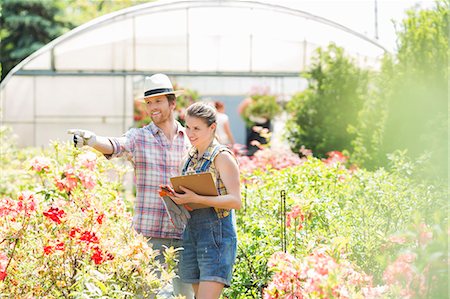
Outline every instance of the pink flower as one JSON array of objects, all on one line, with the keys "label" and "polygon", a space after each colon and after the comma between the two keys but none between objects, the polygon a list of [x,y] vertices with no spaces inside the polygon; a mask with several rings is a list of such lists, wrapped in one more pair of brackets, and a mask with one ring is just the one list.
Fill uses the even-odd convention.
[{"label": "pink flower", "polygon": [[408,253],[407,254],[403,254],[398,257],[394,262],[387,267],[383,274],[383,279],[386,283],[390,285],[395,284],[400,284],[400,285],[404,284],[409,285],[414,278],[415,275],[412,263],[415,259],[416,255]]},{"label": "pink flower", "polygon": [[302,155],[307,157],[312,156],[312,151],[310,149],[306,149],[304,145],[302,145],[299,151]]},{"label": "pink flower", "polygon": [[388,290],[388,287],[385,285],[381,286],[373,287],[367,286],[369,287],[363,287],[362,290],[363,294],[365,299],[374,299],[383,298],[383,294]]},{"label": "pink flower", "polygon": [[76,175],[75,176],[75,171],[71,165],[67,165],[66,170],[64,174],[64,176],[66,180],[65,184],[66,186],[66,190],[69,192],[76,187],[78,183],[78,179]]},{"label": "pink flower", "polygon": [[20,209],[17,204],[17,201],[14,200],[8,197],[6,197],[1,199],[0,200],[0,216],[10,216],[13,218],[17,217],[18,213],[19,213]]},{"label": "pink flower", "polygon": [[18,201],[19,199],[18,206],[19,208],[24,211],[27,216],[29,216],[32,214],[29,212],[32,212],[36,210],[36,203],[35,198],[33,193],[29,191],[24,191],[20,193],[19,192]]},{"label": "pink flower", "polygon": [[90,190],[94,188],[96,184],[96,182],[94,178],[91,174],[87,174],[83,172],[80,172],[79,175],[80,181],[84,188]]},{"label": "pink flower", "polygon": [[72,165],[67,165],[61,179],[55,179],[55,184],[57,188],[61,191],[71,192],[77,185],[78,183],[78,178],[75,174],[75,171]]},{"label": "pink flower", "polygon": [[44,157],[35,157],[30,161],[31,163],[31,169],[37,172],[48,172],[50,168],[51,162],[48,158]]},{"label": "pink flower", "polygon": [[391,236],[388,239],[390,242],[398,244],[404,244],[406,242],[406,238],[403,236],[393,236],[395,235]]},{"label": "pink flower", "polygon": [[433,238],[433,233],[424,222],[419,225],[419,244],[423,246],[429,243]]},{"label": "pink flower", "polygon": [[5,253],[1,252],[0,253],[0,271],[6,271],[6,267],[8,263],[9,260],[7,255]]},{"label": "pink flower", "polygon": [[331,151],[327,153],[328,157],[328,158],[323,160],[325,164],[329,165],[333,165],[337,163],[343,164],[347,162],[349,157],[342,154],[341,152],[337,151]]},{"label": "pink flower", "polygon": [[9,260],[7,255],[2,252],[0,252],[0,281],[3,281],[6,277],[7,276],[6,269]]},{"label": "pink flower", "polygon": [[291,227],[291,222],[296,219],[300,219],[298,220],[299,222],[298,227],[297,227],[299,230],[303,228],[303,226],[302,224],[305,218],[304,214],[303,214],[299,205],[295,205],[291,210],[291,212],[287,213],[286,225],[287,227]]},{"label": "pink flower", "polygon": [[97,161],[97,156],[92,152],[88,152],[78,156],[78,160],[82,166],[88,168],[86,169],[92,170],[95,168]]}]

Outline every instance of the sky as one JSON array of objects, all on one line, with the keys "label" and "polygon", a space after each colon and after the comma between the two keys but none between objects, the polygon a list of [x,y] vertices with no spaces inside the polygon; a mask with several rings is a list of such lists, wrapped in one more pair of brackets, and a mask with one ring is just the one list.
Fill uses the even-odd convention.
[{"label": "sky", "polygon": [[434,5],[434,0],[351,0],[290,0],[278,0],[279,5],[284,5],[308,12],[328,19],[350,28],[371,38],[376,39],[375,20],[375,3],[377,7],[378,42],[390,51],[394,51],[396,47],[396,33],[393,21],[399,24],[406,16],[406,10],[417,5],[424,8],[431,7]]}]

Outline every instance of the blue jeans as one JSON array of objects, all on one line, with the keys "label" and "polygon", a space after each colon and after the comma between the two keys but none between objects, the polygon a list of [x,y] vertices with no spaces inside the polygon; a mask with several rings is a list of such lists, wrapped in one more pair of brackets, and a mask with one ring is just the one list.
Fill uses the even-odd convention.
[{"label": "blue jeans", "polygon": [[237,244],[236,232],[233,222],[233,213],[224,218],[219,218],[213,208],[193,210],[183,235],[183,245],[184,249],[181,253],[179,267],[182,282],[196,284],[202,281],[212,281],[224,284],[230,287],[233,267],[236,258]]},{"label": "blue jeans", "polygon": [[[194,292],[191,284],[185,283],[182,282],[179,277],[175,277],[172,281],[173,289],[173,295],[176,296],[180,295],[185,296],[186,299],[194,299]],[[148,242],[154,250],[160,250],[160,253],[164,251],[163,245],[168,247],[172,247],[177,248],[182,247],[182,240],[174,239],[155,238],[151,238]],[[162,254],[161,254],[156,257],[157,261],[158,260],[162,263],[164,262],[164,258]],[[171,294],[166,298],[172,298]]]}]

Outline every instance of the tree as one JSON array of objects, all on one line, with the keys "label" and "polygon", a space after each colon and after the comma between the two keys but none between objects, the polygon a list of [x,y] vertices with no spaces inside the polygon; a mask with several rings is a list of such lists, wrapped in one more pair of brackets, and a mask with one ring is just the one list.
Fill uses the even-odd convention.
[{"label": "tree", "polygon": [[125,8],[144,3],[153,2],[146,0],[57,0],[60,1],[58,5],[59,5],[63,14],[61,17],[62,19],[69,20],[74,26],[78,26],[94,19],[105,14],[109,13]]},{"label": "tree", "polygon": [[36,0],[2,0],[2,4],[0,7],[0,37],[1,41],[0,46],[0,68],[2,80],[11,69],[22,60],[35,51],[57,37],[71,29],[102,15],[124,8],[143,3],[150,2],[145,0]]},{"label": "tree", "polygon": [[2,9],[0,19],[1,27],[0,62],[2,65],[2,70],[1,79],[3,79],[10,70],[17,64],[26,57],[67,30],[67,25],[63,22],[57,20],[56,17],[59,12],[53,1],[31,0],[3,0]]},{"label": "tree", "polygon": [[449,41],[449,8],[448,1],[437,2],[435,9],[408,12],[408,18],[403,21],[402,30],[399,34],[399,48],[397,56],[398,62],[395,66],[394,89],[387,101],[389,110],[386,126],[383,145],[383,150],[387,152],[401,148],[407,149],[412,156],[416,157],[426,151],[433,152],[434,160],[446,157],[442,151],[447,148],[448,98],[448,69]]},{"label": "tree", "polygon": [[287,107],[292,116],[287,123],[287,137],[294,152],[298,151],[302,145],[312,150],[314,154],[323,158],[327,152],[335,150],[342,151],[351,149],[352,135],[348,133],[349,126],[355,126],[357,121],[358,113],[361,109],[366,97],[368,80],[368,72],[357,67],[349,58],[345,57],[343,49],[331,44],[326,50],[318,49],[312,68],[305,75],[309,82],[306,90],[294,96],[289,103]]}]

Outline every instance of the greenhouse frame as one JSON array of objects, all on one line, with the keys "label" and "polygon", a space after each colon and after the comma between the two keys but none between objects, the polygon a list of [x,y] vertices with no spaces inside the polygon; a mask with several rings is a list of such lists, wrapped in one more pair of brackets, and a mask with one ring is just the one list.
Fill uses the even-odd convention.
[{"label": "greenhouse frame", "polygon": [[363,35],[337,23],[292,7],[280,5],[278,1],[158,1],[132,7],[103,16],[74,29],[51,42],[25,59],[10,72],[0,85],[1,123],[14,129],[20,146],[47,146],[50,140],[68,140],[67,128],[84,128],[106,136],[119,136],[134,125],[133,116],[134,99],[142,95],[144,78],[155,73],[166,73],[179,86],[197,91],[202,97],[224,101],[238,143],[245,143],[244,123],[237,113],[237,106],[253,89],[261,87],[269,88],[281,102],[289,100],[293,94],[304,89],[307,82],[301,75],[311,64],[314,51],[331,43],[341,46],[360,65],[372,68],[377,67],[380,57],[387,51],[382,45]]}]

